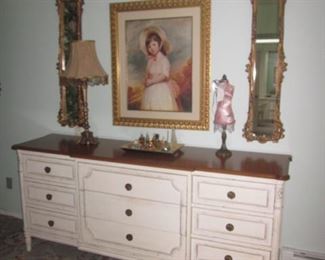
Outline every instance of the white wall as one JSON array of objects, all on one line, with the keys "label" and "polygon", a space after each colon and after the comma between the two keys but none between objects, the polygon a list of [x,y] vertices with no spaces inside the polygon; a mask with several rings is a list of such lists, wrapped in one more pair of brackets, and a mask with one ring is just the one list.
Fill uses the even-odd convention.
[{"label": "white wall", "polygon": [[[323,187],[325,183],[325,135],[324,104],[322,100],[325,95],[325,17],[322,13],[325,9],[325,0],[288,0],[286,6],[285,33],[285,50],[288,67],[283,84],[281,107],[282,113],[281,117],[286,131],[285,138],[276,144],[272,143],[262,144],[255,142],[248,143],[242,136],[242,129],[246,120],[248,105],[248,83],[245,69],[250,49],[251,8],[249,0],[212,0],[211,35],[211,79],[220,78],[224,72],[236,87],[233,106],[237,120],[235,133],[228,135],[227,145],[229,149],[290,154],[294,157],[290,167],[291,178],[286,187],[283,233],[283,245],[314,251],[325,252],[325,193]],[[58,47],[58,23],[55,3],[51,0],[0,0],[0,79],[1,83],[0,110],[1,127],[0,134],[0,211],[20,216],[20,198],[16,154],[10,149],[11,145],[50,133],[75,133],[75,129],[61,128],[57,122],[57,114],[59,103],[59,91],[56,67]],[[111,84],[89,89],[90,123],[96,136],[132,140],[144,132],[165,134],[167,130],[112,126],[112,107]],[[97,51],[104,68],[111,74],[110,28],[109,21],[109,3],[114,1],[100,0],[85,0],[83,23],[83,38],[96,40]],[[213,132],[212,125],[209,131],[176,130],[178,141],[188,145],[218,148],[220,144],[220,135]],[[14,190],[5,189],[5,177],[12,177],[14,181]]]}]

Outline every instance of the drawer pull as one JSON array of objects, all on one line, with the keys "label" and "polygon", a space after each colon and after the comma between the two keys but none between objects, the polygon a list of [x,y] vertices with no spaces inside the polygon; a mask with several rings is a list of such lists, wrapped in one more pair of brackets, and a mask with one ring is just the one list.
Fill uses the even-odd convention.
[{"label": "drawer pull", "polygon": [[46,173],[50,173],[51,172],[51,168],[47,166],[47,167],[44,168],[44,170]]},{"label": "drawer pull", "polygon": [[132,241],[133,239],[133,235],[132,234],[128,234],[127,233],[126,238],[128,241]]},{"label": "drawer pull", "polygon": [[231,191],[230,190],[227,194],[227,197],[230,199],[234,199],[236,196],[235,192]]},{"label": "drawer pull", "polygon": [[49,220],[48,223],[49,226],[52,227],[54,226],[54,221],[53,220]]},{"label": "drawer pull", "polygon": [[53,198],[52,194],[47,194],[46,197],[46,199],[50,201],[51,199],[52,201],[52,196]]},{"label": "drawer pull", "polygon": [[226,226],[226,229],[231,232],[234,230],[234,225],[230,223],[229,222]]},{"label": "drawer pull", "polygon": [[125,189],[128,191],[132,190],[132,185],[130,183],[126,183],[128,184],[125,184]]},{"label": "drawer pull", "polygon": [[131,209],[127,209],[125,212],[126,215],[128,216],[132,216],[133,213]]},{"label": "drawer pull", "polygon": [[227,254],[224,258],[224,260],[232,260],[233,259],[232,256],[228,255]]}]

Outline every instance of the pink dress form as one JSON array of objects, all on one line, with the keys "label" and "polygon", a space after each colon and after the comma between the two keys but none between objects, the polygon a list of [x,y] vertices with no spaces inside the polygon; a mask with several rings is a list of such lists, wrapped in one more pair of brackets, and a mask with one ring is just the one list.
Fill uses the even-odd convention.
[{"label": "pink dress form", "polygon": [[227,130],[231,133],[234,129],[235,120],[234,115],[231,104],[232,104],[232,99],[234,92],[234,87],[227,81],[229,80],[225,80],[220,82],[218,82],[216,92],[217,90],[217,99],[216,110],[214,120],[215,130]]}]

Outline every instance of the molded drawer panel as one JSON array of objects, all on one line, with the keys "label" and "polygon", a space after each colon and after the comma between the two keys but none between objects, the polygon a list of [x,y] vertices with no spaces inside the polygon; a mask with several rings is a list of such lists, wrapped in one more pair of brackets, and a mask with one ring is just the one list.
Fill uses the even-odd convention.
[{"label": "molded drawer panel", "polygon": [[71,236],[75,237],[77,232],[77,224],[76,217],[68,215],[60,214],[46,211],[36,210],[29,208],[27,211],[27,216],[30,229],[34,230],[39,230],[59,235],[67,236]]},{"label": "molded drawer panel", "polygon": [[145,200],[135,199],[110,195],[102,193],[87,191],[81,193],[84,199],[84,203],[82,213],[83,216],[88,217],[97,218],[110,221],[134,225],[171,232],[180,232],[181,223],[183,222],[182,233],[185,233],[186,213],[186,208],[179,205],[156,202]]},{"label": "molded drawer panel", "polygon": [[229,240],[252,243],[270,246],[272,241],[273,218],[262,217],[219,211],[204,210],[193,208],[193,217],[192,230],[194,234],[210,237],[221,238]]},{"label": "molded drawer panel", "polygon": [[28,156],[26,160],[26,172],[23,174],[27,177],[38,178],[45,178],[49,181],[61,181],[59,180],[71,182],[75,179],[74,166],[73,161],[65,159],[58,159],[46,157],[38,156],[40,157],[32,156]]},{"label": "molded drawer panel", "polygon": [[[108,243],[112,243],[129,246],[130,247],[152,251],[171,256],[177,252],[183,255],[185,251],[185,238],[178,233],[164,232],[162,231],[135,226],[100,220],[92,218],[82,218],[82,231],[83,241],[90,244],[97,245],[104,242]],[[180,260],[185,258],[176,258]]]},{"label": "molded drawer panel", "polygon": [[193,176],[193,202],[198,204],[216,206],[225,208],[244,209],[252,211],[272,213],[274,208],[275,192],[275,186],[272,184],[257,183],[233,180],[220,179],[216,178]]},{"label": "molded drawer panel", "polygon": [[86,164],[80,164],[79,167],[80,174],[79,179],[80,185],[80,189],[84,190],[102,192],[110,194],[150,200],[176,204],[186,204],[187,179],[186,176],[173,175],[154,172],[146,172],[136,169],[123,169],[116,167],[98,167]]},{"label": "molded drawer panel", "polygon": [[270,260],[270,252],[268,251],[259,250],[241,247],[239,246],[233,246],[227,245],[220,243],[213,243],[205,241],[195,240],[192,243],[192,255],[191,259],[194,260],[253,260]]},{"label": "molded drawer panel", "polygon": [[58,209],[62,210],[76,212],[76,197],[75,190],[71,189],[58,187],[53,185],[45,185],[28,182],[26,182],[24,187],[25,193],[26,203],[35,205],[38,207],[45,207]]}]

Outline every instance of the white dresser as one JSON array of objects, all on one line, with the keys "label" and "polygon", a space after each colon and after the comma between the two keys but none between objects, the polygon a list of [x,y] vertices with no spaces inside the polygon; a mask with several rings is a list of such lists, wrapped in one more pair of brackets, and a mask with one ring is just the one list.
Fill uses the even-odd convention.
[{"label": "white dresser", "polygon": [[58,242],[74,245],[78,245],[79,223],[79,197],[77,189],[77,173],[75,160],[66,156],[43,153],[23,151],[18,152],[19,156],[22,199],[23,206],[25,235],[26,239],[27,249],[30,250],[31,246],[31,236],[33,236]]},{"label": "white dresser", "polygon": [[81,224],[80,247],[86,250],[99,252],[103,250],[123,258],[122,252],[127,259],[133,259],[136,252],[138,259],[185,259],[186,253],[187,194],[187,177],[185,172],[159,169],[112,163],[91,162],[82,162],[78,163],[79,174],[80,214]]},{"label": "white dresser", "polygon": [[217,174],[212,175],[205,172],[194,172],[192,179],[192,217],[191,242],[192,250],[191,259],[210,260],[220,259],[231,260],[266,260],[270,259],[274,260],[278,260],[279,239],[281,226],[282,196],[283,192],[283,182],[258,178]]},{"label": "white dresser", "polygon": [[102,139],[97,147],[87,147],[76,145],[72,136],[49,135],[23,144],[14,145],[13,149],[18,150],[21,182],[25,232],[27,248],[31,250],[31,238],[35,237],[72,245],[84,250],[121,259],[168,260],[278,260],[280,241],[283,183],[288,179],[288,168],[290,156],[236,152],[227,160],[221,160],[214,155],[214,150],[200,148],[184,147],[178,156],[125,152],[119,147],[126,142]]}]

